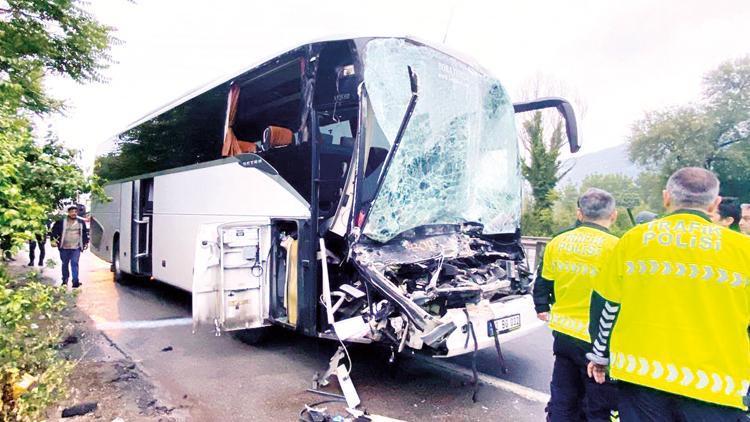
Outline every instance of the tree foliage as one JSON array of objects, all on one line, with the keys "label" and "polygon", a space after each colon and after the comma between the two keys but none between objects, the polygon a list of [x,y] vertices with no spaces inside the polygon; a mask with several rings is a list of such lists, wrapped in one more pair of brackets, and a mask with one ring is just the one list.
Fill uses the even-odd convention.
[{"label": "tree foliage", "polygon": [[525,233],[531,235],[544,235],[552,231],[553,225],[552,206],[556,198],[555,188],[560,179],[565,176],[565,172],[561,172],[562,164],[560,158],[561,150],[566,141],[563,132],[563,122],[558,119],[550,136],[545,138],[543,117],[541,111],[535,111],[529,120],[524,122],[522,140],[527,153],[527,158],[522,164],[522,173],[529,184],[534,198],[530,212],[525,213],[522,219],[522,225]]},{"label": "tree foliage", "polygon": [[[59,358],[57,350],[66,330],[66,323],[59,315],[65,308],[69,298],[63,289],[45,285],[38,280],[38,273],[32,273],[25,278],[20,279],[11,277],[0,266],[0,395],[2,399],[0,410],[0,421],[34,421],[43,420],[46,407],[65,396],[64,382],[72,364]],[[24,385],[23,380],[31,381]]]},{"label": "tree foliage", "polygon": [[63,75],[80,82],[101,80],[100,70],[108,64],[107,50],[112,40],[111,29],[99,23],[82,9],[78,0],[47,1],[41,0],[7,0],[0,8],[0,176],[0,249],[8,251],[44,229],[43,224],[63,199],[74,198],[81,193],[89,192],[102,193],[95,178],[85,177],[77,162],[77,152],[65,147],[51,135],[41,142],[34,139],[31,117],[35,114],[41,116],[60,109],[61,103],[51,98],[44,89],[43,78],[49,74]]},{"label": "tree foliage", "polygon": [[616,201],[618,206],[626,208],[635,208],[641,206],[641,201],[637,186],[633,179],[627,176],[620,174],[593,174],[588,176],[582,181],[580,189],[580,194],[591,188],[596,188],[604,190],[612,194]]},{"label": "tree foliage", "polygon": [[617,204],[618,218],[610,229],[614,234],[621,235],[633,226],[626,210],[631,209],[634,214],[647,208],[641,199],[639,187],[633,179],[621,174],[593,174],[586,177],[581,183],[580,187],[573,185],[566,185],[559,194],[559,199],[554,206],[554,225],[556,231],[569,226],[575,221],[578,197],[590,188],[602,189],[613,195]]},{"label": "tree foliage", "polygon": [[40,232],[47,210],[24,190],[23,178],[27,164],[24,150],[35,147],[27,119],[6,116],[0,113],[0,249],[6,251],[26,239],[31,239],[34,232]]},{"label": "tree foliage", "polygon": [[[79,0],[6,0],[0,4],[0,248],[4,254],[14,249],[25,240],[45,230],[44,222],[63,199],[72,198],[83,192],[102,193],[95,178],[85,177],[77,162],[77,152],[64,147],[52,134],[41,140],[35,140],[31,119],[33,115],[42,116],[61,109],[62,104],[49,96],[44,88],[44,76],[50,74],[64,75],[78,82],[101,80],[99,70],[108,64],[107,49],[112,40],[109,28],[98,23],[81,8]],[[66,305],[64,289],[41,284],[36,276],[25,280],[9,276],[0,265],[0,394],[2,398],[0,421],[34,421],[43,419],[45,410],[65,393],[64,383],[71,364],[59,357],[58,348],[63,332],[64,319],[60,314]]]},{"label": "tree foliage", "polygon": [[0,249],[7,251],[45,231],[45,222],[55,210],[61,206],[63,200],[75,198],[84,193],[92,193],[98,198],[106,197],[95,176],[85,176],[77,161],[78,151],[64,147],[56,137],[50,135],[41,143],[36,142],[32,136],[30,122],[25,118],[8,116],[0,114],[0,203]]},{"label": "tree foliage", "polygon": [[580,190],[581,194],[590,188],[597,188],[602,189],[612,194],[616,202],[618,213],[618,217],[610,230],[615,234],[620,235],[631,228],[633,225],[628,214],[629,208],[634,214],[644,209],[638,187],[632,178],[621,174],[595,174],[587,177],[583,180]]},{"label": "tree foliage", "polygon": [[82,2],[77,0],[5,0],[6,7],[0,6],[0,69],[0,98],[6,108],[45,112],[58,108],[61,104],[48,96],[43,87],[43,77],[49,73],[67,76],[78,82],[101,80],[100,70],[109,62],[108,49],[113,40],[110,28],[97,22],[80,6]]},{"label": "tree foliage", "polygon": [[64,200],[77,197],[82,194],[92,194],[99,199],[105,196],[96,176],[86,177],[78,164],[79,154],[77,150],[65,147],[53,133],[49,133],[42,144],[27,145],[22,152],[25,158],[25,162],[23,167],[21,184],[24,191],[46,209],[56,209],[62,206]]},{"label": "tree foliage", "polygon": [[645,183],[643,195],[652,206],[656,202],[668,176],[681,167],[696,166],[707,168],[717,173],[722,183],[722,195],[737,196],[746,201],[750,201],[750,137],[750,56],[726,62],[705,76],[703,93],[700,103],[659,111],[652,111],[634,125],[629,140],[629,155],[632,160],[647,169],[648,173],[642,178]]}]

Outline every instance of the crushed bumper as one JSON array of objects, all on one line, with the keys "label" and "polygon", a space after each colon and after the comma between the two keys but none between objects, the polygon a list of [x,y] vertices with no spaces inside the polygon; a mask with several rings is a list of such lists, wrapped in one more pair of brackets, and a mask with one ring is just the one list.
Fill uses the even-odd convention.
[{"label": "crushed bumper", "polygon": [[[494,336],[490,334],[489,322],[495,320],[516,315],[520,316],[520,326],[510,331],[498,333],[500,344],[526,335],[545,324],[537,318],[531,295],[524,295],[519,297],[467,309],[477,340],[477,346],[479,350],[496,346]],[[447,354],[434,357],[447,358],[467,353],[474,352],[474,342],[469,329],[467,317],[463,309],[450,309],[441,320],[451,319],[458,328],[446,338]]]}]

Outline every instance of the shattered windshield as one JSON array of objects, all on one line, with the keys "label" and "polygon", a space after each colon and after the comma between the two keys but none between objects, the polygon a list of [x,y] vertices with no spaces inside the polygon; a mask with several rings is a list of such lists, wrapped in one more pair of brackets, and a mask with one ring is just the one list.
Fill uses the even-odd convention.
[{"label": "shattered windshield", "polygon": [[498,81],[481,73],[462,62],[428,47],[413,44],[401,39],[373,39],[367,45],[365,51],[365,81],[371,109],[378,127],[367,129],[382,132],[391,148],[411,95],[407,66],[411,66],[419,77],[419,98],[413,115],[371,208],[363,233],[371,239],[384,242],[407,230],[423,225],[477,222],[483,225],[485,234],[514,232],[519,224],[521,205],[521,177],[513,107],[505,91]]}]

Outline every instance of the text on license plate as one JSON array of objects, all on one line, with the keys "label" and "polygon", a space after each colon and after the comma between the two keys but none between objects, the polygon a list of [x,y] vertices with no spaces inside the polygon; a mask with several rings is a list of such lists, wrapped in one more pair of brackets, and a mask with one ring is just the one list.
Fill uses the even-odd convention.
[{"label": "text on license plate", "polygon": [[517,329],[521,327],[521,322],[520,313],[500,318],[494,320],[488,321],[488,336],[492,337],[496,333],[501,334],[509,332]]}]

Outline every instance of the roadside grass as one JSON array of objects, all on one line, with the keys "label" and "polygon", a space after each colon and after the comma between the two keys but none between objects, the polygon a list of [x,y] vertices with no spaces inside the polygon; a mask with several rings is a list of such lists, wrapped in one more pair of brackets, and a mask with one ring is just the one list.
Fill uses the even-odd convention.
[{"label": "roadside grass", "polygon": [[59,350],[70,328],[65,312],[73,304],[74,296],[61,287],[54,287],[43,283],[39,272],[34,270],[22,271],[18,268],[9,268],[0,264],[0,391],[3,400],[0,409],[0,421],[34,421],[43,420],[48,407],[64,399],[67,394],[66,379],[75,364],[64,359]]}]

